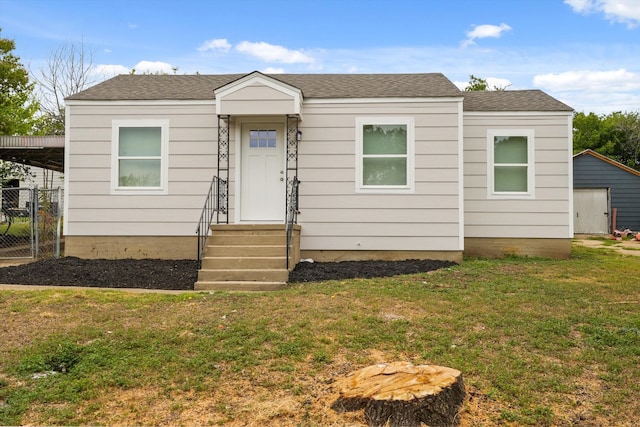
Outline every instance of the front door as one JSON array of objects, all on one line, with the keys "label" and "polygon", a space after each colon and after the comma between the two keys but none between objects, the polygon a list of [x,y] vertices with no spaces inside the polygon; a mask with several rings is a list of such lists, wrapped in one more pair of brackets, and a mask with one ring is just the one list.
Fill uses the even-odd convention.
[{"label": "front door", "polygon": [[286,192],[285,179],[284,125],[280,123],[243,123],[241,131],[241,184],[240,207],[240,220],[244,222],[270,222],[283,223],[285,219],[285,197]]}]

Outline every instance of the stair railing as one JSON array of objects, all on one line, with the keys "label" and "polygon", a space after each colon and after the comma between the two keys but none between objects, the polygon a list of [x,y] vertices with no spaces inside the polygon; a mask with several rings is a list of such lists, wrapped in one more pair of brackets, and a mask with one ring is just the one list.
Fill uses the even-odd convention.
[{"label": "stair railing", "polygon": [[297,222],[297,216],[299,212],[299,205],[298,207],[299,199],[298,193],[299,181],[296,175],[294,176],[291,185],[291,191],[289,195],[287,214],[286,239],[287,239],[286,252],[286,266],[288,271],[290,267],[291,244],[294,226]]},{"label": "stair railing", "polygon": [[198,256],[198,261],[199,263],[202,259],[206,245],[207,238],[209,234],[214,215],[219,215],[221,210],[225,210],[224,206],[221,207],[220,198],[221,195],[219,189],[227,183],[216,176],[214,176],[209,189],[196,231],[198,244],[197,252]]}]

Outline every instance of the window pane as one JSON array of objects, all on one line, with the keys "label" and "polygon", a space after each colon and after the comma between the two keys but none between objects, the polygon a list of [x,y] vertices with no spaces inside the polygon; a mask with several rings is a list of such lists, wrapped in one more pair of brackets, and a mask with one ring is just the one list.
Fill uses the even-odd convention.
[{"label": "window pane", "polygon": [[161,156],[161,127],[119,127],[119,156]]},{"label": "window pane", "polygon": [[407,185],[407,158],[363,158],[363,185]]},{"label": "window pane", "polygon": [[126,160],[119,160],[119,180],[118,185],[121,187],[160,187],[161,185],[160,173],[161,169],[161,160],[136,160],[128,159]]},{"label": "window pane", "polygon": [[249,130],[249,144],[250,148],[276,148],[277,145],[276,140],[276,130]]},{"label": "window pane", "polygon": [[407,154],[407,125],[363,125],[363,154]]},{"label": "window pane", "polygon": [[500,136],[496,136],[494,139],[494,161],[496,164],[505,163],[527,163],[527,137],[523,136],[512,136],[508,137]]},{"label": "window pane", "polygon": [[494,169],[494,191],[499,192],[528,192],[527,181],[527,166],[496,166]]}]

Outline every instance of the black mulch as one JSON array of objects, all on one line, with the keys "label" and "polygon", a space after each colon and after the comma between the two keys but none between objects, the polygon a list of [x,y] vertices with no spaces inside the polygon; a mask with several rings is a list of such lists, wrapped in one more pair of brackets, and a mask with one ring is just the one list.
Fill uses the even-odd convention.
[{"label": "black mulch", "polygon": [[[197,278],[197,262],[192,260],[168,260],[148,259],[142,260],[124,259],[118,260],[90,259],[82,259],[74,257],[64,257],[57,259],[47,259],[21,265],[0,268],[0,284],[46,285],[123,288],[178,290],[192,290]],[[348,261],[336,263],[299,263],[290,275],[290,283],[304,283],[320,281],[359,278],[387,277],[396,275],[426,272],[455,265],[452,261],[408,260],[406,261]]]},{"label": "black mulch", "polygon": [[431,271],[456,265],[456,263],[449,261],[427,260],[408,260],[404,261],[351,261],[319,263],[311,263],[303,262],[299,263],[291,273],[289,279],[289,283],[300,283],[331,280],[337,280],[359,278],[366,278],[387,277],[405,274],[412,274]]}]

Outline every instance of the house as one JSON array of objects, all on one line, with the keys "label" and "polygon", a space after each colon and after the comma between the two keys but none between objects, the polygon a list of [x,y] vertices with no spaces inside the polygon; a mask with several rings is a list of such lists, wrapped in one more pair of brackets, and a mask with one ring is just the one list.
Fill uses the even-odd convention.
[{"label": "house", "polygon": [[[499,256],[508,253],[562,257],[569,257],[573,232],[571,156],[572,142],[572,108],[540,91],[462,92],[441,73],[407,74],[264,74],[256,72],[232,75],[121,75],[66,99],[65,218],[66,254],[83,257],[196,258],[200,253],[195,234],[206,201],[215,223],[213,236],[249,234],[274,227],[288,229],[295,262],[299,257],[323,260],[428,258],[460,261],[463,255]],[[216,248],[228,245],[235,237],[219,238]],[[233,250],[226,246],[227,259]]]},{"label": "house", "polygon": [[586,234],[608,234],[613,232],[614,228],[623,229],[640,230],[640,172],[594,151],[587,149],[573,156],[574,179],[574,227],[575,233]]}]

